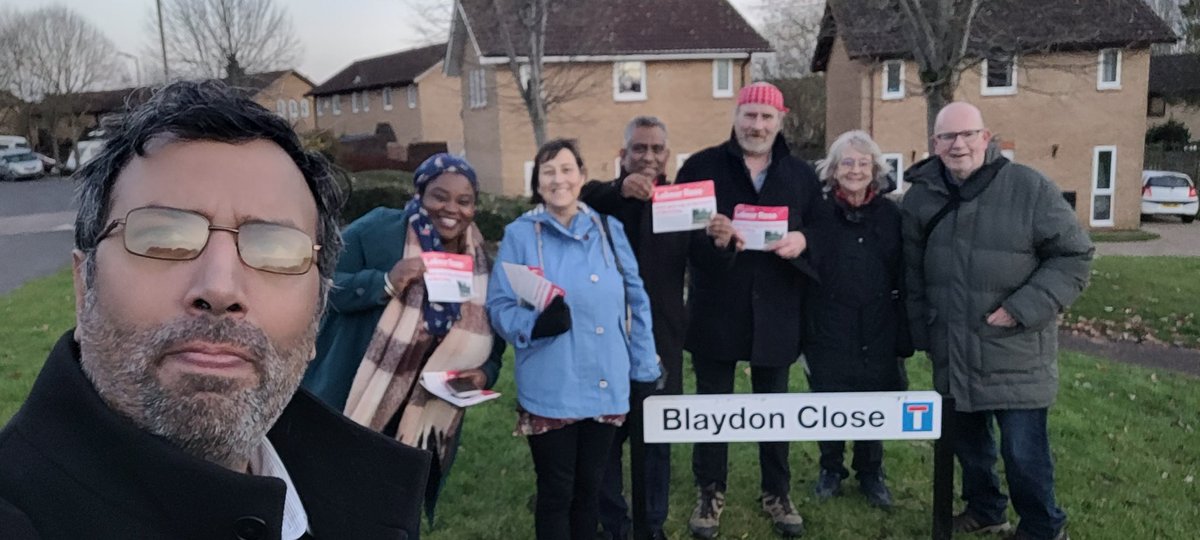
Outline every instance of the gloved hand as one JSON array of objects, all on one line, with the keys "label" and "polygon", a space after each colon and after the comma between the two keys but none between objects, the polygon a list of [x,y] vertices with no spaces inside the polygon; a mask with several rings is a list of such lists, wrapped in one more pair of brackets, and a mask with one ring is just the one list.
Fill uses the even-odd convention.
[{"label": "gloved hand", "polygon": [[556,336],[566,332],[571,329],[571,319],[569,307],[565,302],[562,296],[556,296],[536,319],[530,335],[531,339]]}]

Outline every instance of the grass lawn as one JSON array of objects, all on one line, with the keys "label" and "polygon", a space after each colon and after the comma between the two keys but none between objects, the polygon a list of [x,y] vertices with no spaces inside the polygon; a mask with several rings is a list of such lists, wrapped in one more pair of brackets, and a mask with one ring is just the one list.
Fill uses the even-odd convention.
[{"label": "grass lawn", "polygon": [[1200,257],[1149,257],[1103,256],[1094,261],[1089,287],[1064,317],[1065,322],[1087,332],[1119,340],[1136,341],[1150,340],[1192,348],[1200,348],[1200,323],[1196,316],[1200,308]]},{"label": "grass lawn", "polygon": [[1120,230],[1116,231],[1093,231],[1088,234],[1093,242],[1136,242],[1154,240],[1160,238],[1160,234],[1145,230]]},{"label": "grass lawn", "polygon": [[[1051,435],[1057,464],[1059,500],[1070,517],[1071,536],[1082,539],[1133,538],[1193,538],[1200,525],[1200,453],[1196,446],[1200,438],[1200,379],[1128,366],[1072,353],[1061,354],[1061,392],[1051,415]],[[422,536],[432,540],[511,539],[532,537],[532,516],[525,506],[535,483],[526,442],[512,435],[515,402],[511,350],[498,389],[506,395],[468,412],[460,455],[441,499],[436,525]],[[818,469],[816,443],[792,444],[793,498],[807,522],[807,539],[922,539],[930,536],[932,446],[930,442],[886,442],[886,465],[897,506],[892,513],[870,509],[848,480],[845,495],[825,504],[815,504],[809,494]],[[64,272],[29,284],[0,299],[0,420],[5,422],[20,404],[52,343],[73,321],[69,274]],[[722,539],[772,539],[768,521],[757,513],[758,475],[755,444],[731,444],[728,504],[722,526]],[[671,538],[686,539],[686,521],[696,497],[691,481],[689,444],[673,447],[673,488],[668,526]],[[928,362],[920,357],[908,361],[914,390],[932,386]],[[1100,262],[1096,265],[1099,273],[1128,272],[1109,264],[1135,265],[1134,261]],[[1110,289],[1096,288],[1097,303],[1115,303]],[[1164,270],[1195,277],[1196,261],[1192,265]],[[806,389],[799,367],[793,369],[793,389]],[[749,376],[741,373],[737,382],[739,391],[748,391]],[[1121,278],[1112,283],[1143,282],[1142,278]],[[1162,269],[1161,261],[1150,259],[1144,264]],[[695,386],[689,372],[684,383],[689,390]],[[1094,277],[1096,284],[1107,284],[1109,278]]]}]

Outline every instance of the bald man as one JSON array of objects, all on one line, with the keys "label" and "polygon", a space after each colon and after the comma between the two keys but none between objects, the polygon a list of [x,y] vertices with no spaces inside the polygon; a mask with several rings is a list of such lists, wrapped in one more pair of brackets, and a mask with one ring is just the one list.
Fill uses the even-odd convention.
[{"label": "bald man", "polygon": [[[1037,171],[999,156],[977,107],[956,101],[939,112],[932,137],[935,156],[914,165],[905,177],[912,183],[902,202],[909,313],[915,347],[926,351],[933,364],[935,389],[955,399],[954,449],[963,471],[962,487],[966,510],[953,518],[955,533],[1010,533],[1012,539],[1067,540],[1066,515],[1055,501],[1053,467],[1048,437],[1047,414],[1057,395],[1057,315],[1079,296],[1087,282],[1094,247],[1055,184]],[[1009,493],[1020,521],[1014,532],[1006,517],[1007,501],[995,469],[997,453],[992,424],[998,425]]]}]

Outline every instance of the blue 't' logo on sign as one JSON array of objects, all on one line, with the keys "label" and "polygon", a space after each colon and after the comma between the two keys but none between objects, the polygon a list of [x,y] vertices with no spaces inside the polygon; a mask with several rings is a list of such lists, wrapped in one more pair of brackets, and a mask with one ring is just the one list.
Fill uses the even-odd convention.
[{"label": "blue 't' logo on sign", "polygon": [[907,432],[921,432],[933,430],[933,402],[904,402],[902,405],[902,431]]}]

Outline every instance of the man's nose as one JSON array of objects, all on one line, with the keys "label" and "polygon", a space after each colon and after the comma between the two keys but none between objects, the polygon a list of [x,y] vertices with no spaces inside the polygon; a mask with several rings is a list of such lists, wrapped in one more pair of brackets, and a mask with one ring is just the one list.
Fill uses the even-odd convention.
[{"label": "man's nose", "polygon": [[237,235],[226,231],[212,231],[208,242],[204,250],[197,259],[185,263],[193,266],[186,298],[187,309],[195,314],[207,314],[217,316],[229,315],[240,318],[244,317],[248,309],[246,295],[246,281],[249,273],[255,271],[243,264],[238,253],[237,242]]}]

